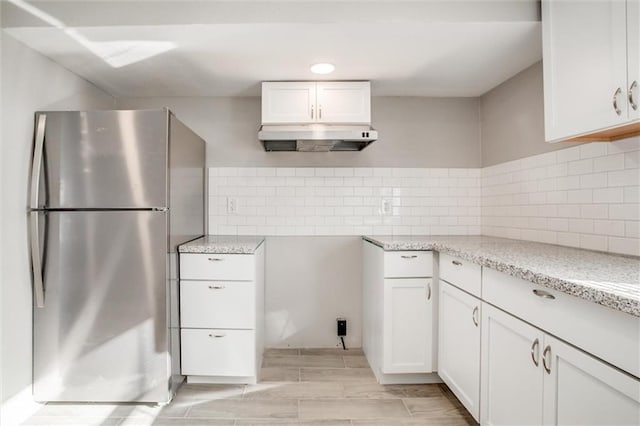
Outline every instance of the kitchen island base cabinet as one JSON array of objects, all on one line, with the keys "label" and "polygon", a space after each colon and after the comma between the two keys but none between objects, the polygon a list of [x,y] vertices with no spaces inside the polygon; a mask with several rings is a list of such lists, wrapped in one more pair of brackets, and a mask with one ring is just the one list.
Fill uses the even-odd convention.
[{"label": "kitchen island base cabinet", "polygon": [[474,418],[479,421],[480,373],[480,317],[481,303],[479,299],[440,279],[439,286],[439,311],[438,354],[438,374]]},{"label": "kitchen island base cabinet", "polygon": [[437,290],[432,280],[433,262],[432,252],[424,251],[398,251],[386,252],[374,244],[364,241],[363,284],[363,350],[379,384],[388,384],[437,383],[441,381],[435,372],[434,339],[434,329],[435,325],[433,308]]},{"label": "kitchen island base cabinet", "polygon": [[640,425],[640,381],[636,378],[494,307],[483,302],[482,363],[481,424],[492,425],[534,424],[539,425]]}]

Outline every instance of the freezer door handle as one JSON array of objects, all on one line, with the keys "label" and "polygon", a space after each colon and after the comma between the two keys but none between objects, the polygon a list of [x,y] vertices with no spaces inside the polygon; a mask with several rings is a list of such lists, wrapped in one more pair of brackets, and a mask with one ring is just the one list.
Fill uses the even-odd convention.
[{"label": "freezer door handle", "polygon": [[30,206],[33,210],[39,208],[39,193],[40,175],[42,167],[44,148],[44,144],[46,120],[46,114],[38,114],[36,124],[35,130],[34,149],[32,163],[31,174],[30,197]]},{"label": "freezer door handle", "polygon": [[30,214],[30,244],[31,260],[33,276],[33,285],[35,302],[36,308],[44,308],[44,293],[43,272],[40,246],[39,229],[39,216],[40,212],[32,211]]}]

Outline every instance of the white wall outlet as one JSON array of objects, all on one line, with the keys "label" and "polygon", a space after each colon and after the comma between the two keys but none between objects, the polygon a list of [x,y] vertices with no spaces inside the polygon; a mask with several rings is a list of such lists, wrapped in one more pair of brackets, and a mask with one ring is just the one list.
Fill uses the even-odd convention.
[{"label": "white wall outlet", "polygon": [[230,214],[237,214],[238,210],[238,198],[236,197],[228,197],[227,200],[227,213]]},{"label": "white wall outlet", "polygon": [[380,212],[381,210],[381,215],[385,215],[385,216],[393,214],[392,213],[392,208],[393,210],[392,202],[391,198],[383,198],[381,203],[381,207]]}]

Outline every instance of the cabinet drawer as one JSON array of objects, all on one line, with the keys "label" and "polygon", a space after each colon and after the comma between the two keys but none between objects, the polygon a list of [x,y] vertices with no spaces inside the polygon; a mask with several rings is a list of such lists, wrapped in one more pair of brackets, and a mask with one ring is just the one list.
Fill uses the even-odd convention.
[{"label": "cabinet drawer", "polygon": [[195,281],[181,280],[180,288],[181,327],[194,328],[255,329],[255,286],[254,282]]},{"label": "cabinet drawer", "polygon": [[440,278],[455,286],[468,292],[478,297],[481,295],[481,266],[446,254],[440,253],[439,270]]},{"label": "cabinet drawer", "polygon": [[423,277],[431,277],[433,273],[433,257],[431,251],[394,251],[384,253],[384,274],[385,278],[400,278]]},{"label": "cabinet drawer", "polygon": [[[519,279],[485,267],[483,273],[482,297],[485,301],[506,311],[559,338],[640,378],[640,318],[604,307],[598,304]],[[538,292],[543,291],[547,298],[534,295],[534,289]]]},{"label": "cabinet drawer", "polygon": [[253,280],[255,276],[255,268],[254,255],[232,254],[180,254],[180,279],[205,280],[233,280],[240,281],[244,280],[249,281]]},{"label": "cabinet drawer", "polygon": [[181,341],[182,375],[229,376],[254,376],[256,372],[256,361],[255,332],[251,330],[201,329],[181,329]]}]

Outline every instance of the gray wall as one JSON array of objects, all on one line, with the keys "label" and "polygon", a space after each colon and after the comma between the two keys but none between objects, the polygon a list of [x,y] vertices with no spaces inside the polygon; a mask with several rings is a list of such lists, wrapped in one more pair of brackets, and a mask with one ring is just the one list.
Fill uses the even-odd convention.
[{"label": "gray wall", "polygon": [[340,167],[479,167],[481,159],[479,132],[479,119],[478,98],[373,97],[372,102],[372,125],[380,132],[380,139],[361,152],[353,153],[265,153],[257,139],[257,133],[260,123],[260,98],[232,98],[186,97],[182,98],[118,98],[118,108],[147,108],[167,106],[185,123],[207,141],[208,165],[235,167],[247,166],[298,167],[316,166]]},{"label": "gray wall", "polygon": [[0,147],[2,194],[1,201],[2,220],[0,224],[0,255],[1,298],[2,364],[0,368],[2,372],[2,424],[18,424],[17,418],[9,419],[14,415],[27,415],[26,406],[31,402],[32,346],[32,300],[30,266],[28,255],[26,213],[28,176],[35,111],[50,109],[72,109],[113,108],[114,99],[94,86],[3,33],[1,46],[2,66],[2,142]]},{"label": "gray wall", "polygon": [[544,132],[543,73],[542,62],[538,62],[485,94],[480,99],[480,118],[482,153],[482,166],[487,166],[525,157],[574,146],[576,142],[567,142],[551,144],[545,142]]}]

